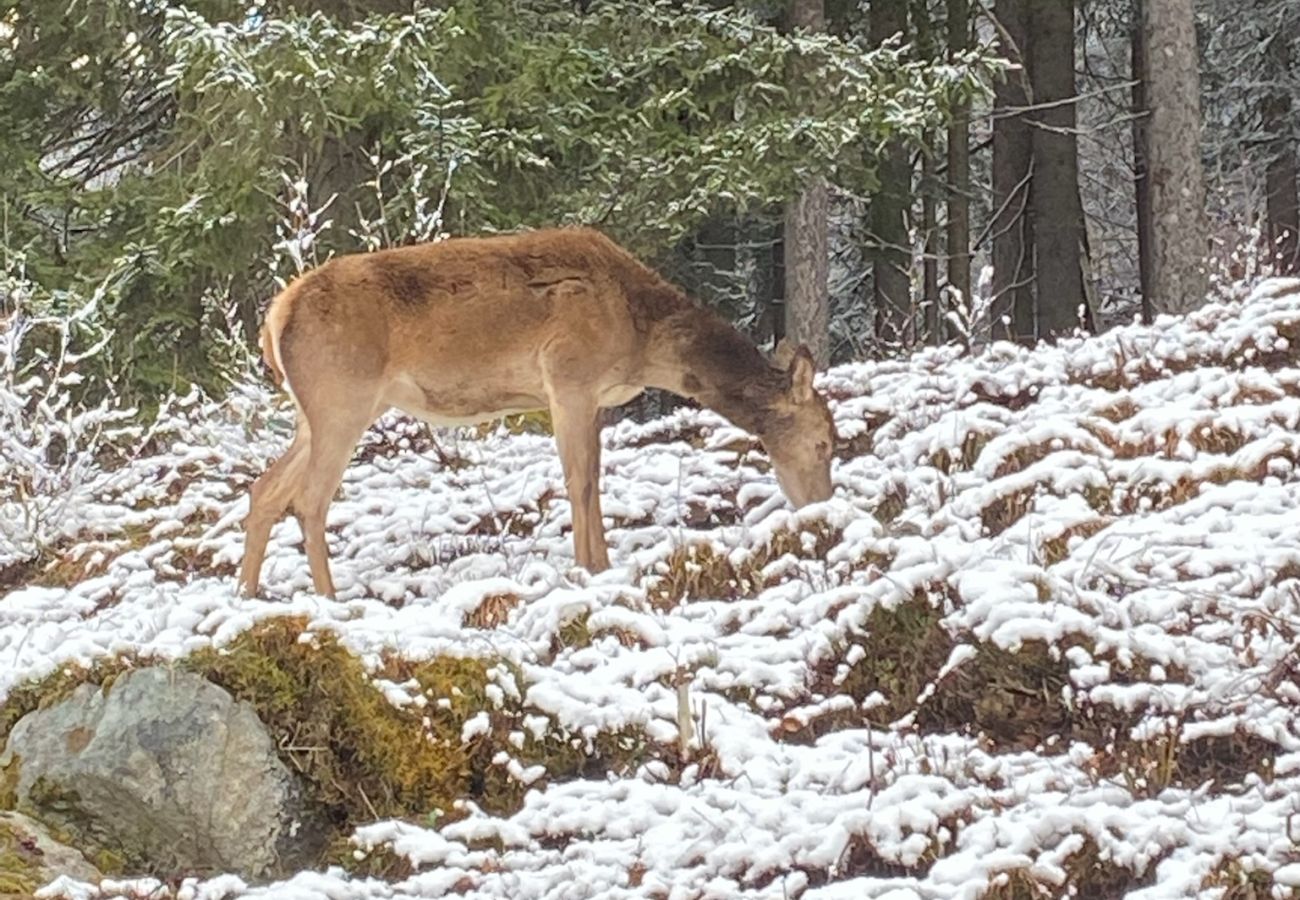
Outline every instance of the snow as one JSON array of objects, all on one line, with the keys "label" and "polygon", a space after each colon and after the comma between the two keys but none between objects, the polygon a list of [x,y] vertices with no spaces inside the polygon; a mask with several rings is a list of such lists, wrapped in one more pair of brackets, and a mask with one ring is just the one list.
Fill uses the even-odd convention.
[{"label": "snow", "polygon": [[[19,584],[0,598],[0,693],[69,664],[127,650],[168,659],[226,643],[264,617],[299,614],[370,662],[386,651],[419,660],[440,654],[500,658],[518,667],[533,729],[549,716],[578,736],[634,727],[667,746],[678,740],[680,680],[694,718],[694,746],[714,761],[674,773],[654,760],[625,775],[551,783],[501,749],[497,762],[531,789],[517,814],[495,818],[466,803],[463,818],[436,826],[376,821],[355,833],[359,854],[383,847],[410,860],[416,873],[391,884],[330,869],[257,886],[225,874],[167,887],[147,879],[49,884],[39,897],[326,898],[472,897],[477,898],[977,898],[1018,870],[1045,886],[1066,884],[1072,854],[1094,845],[1101,859],[1134,872],[1139,900],[1223,896],[1205,879],[1231,859],[1270,875],[1278,897],[1300,886],[1300,847],[1292,840],[1300,806],[1300,371],[1259,361],[1300,332],[1300,282],[1265,282],[1244,302],[1030,350],[997,343],[973,358],[942,347],[899,360],[839,367],[821,377],[843,438],[867,442],[860,456],[836,462],[834,500],[794,513],[783,504],[761,450],[709,411],[682,411],[643,426],[625,422],[606,430],[603,489],[614,570],[594,577],[574,568],[561,471],[549,438],[498,431],[482,439],[439,435],[443,453],[469,463],[448,468],[431,452],[397,451],[407,432],[389,418],[368,439],[329,515],[337,602],[314,595],[294,522],[276,527],[257,600],[234,596],[247,485],[286,445],[285,429],[266,427],[274,396],[248,385],[219,404],[191,405],[169,429],[171,447],[134,461],[79,499],[76,530],[90,574],[66,588]],[[864,653],[859,641],[873,610],[907,602],[918,590],[934,598],[956,646],[920,704],[975,661],[981,641],[1013,652],[1042,641],[1068,663],[1070,702],[1133,713],[1132,738],[1187,742],[1225,735],[1252,736],[1276,748],[1274,771],[1229,783],[1149,785],[1097,767],[1099,748],[1066,737],[1028,748],[999,745],[984,735],[922,729],[911,714],[888,728],[852,724],[856,711],[886,702],[813,690],[827,664],[837,685]],[[673,552],[709,548],[738,568],[762,560],[759,582],[729,598],[691,591],[667,608],[652,602]],[[489,628],[472,622],[480,604],[503,595],[519,599]],[[585,615],[591,646],[555,648],[559,629]],[[801,552],[768,559],[768,546],[787,531],[803,532]],[[395,705],[417,702],[408,685],[376,682]],[[488,732],[486,710],[463,726],[466,742]],[[820,559],[808,549],[819,532],[836,536]],[[992,506],[1022,510],[1007,522],[986,520]]]}]

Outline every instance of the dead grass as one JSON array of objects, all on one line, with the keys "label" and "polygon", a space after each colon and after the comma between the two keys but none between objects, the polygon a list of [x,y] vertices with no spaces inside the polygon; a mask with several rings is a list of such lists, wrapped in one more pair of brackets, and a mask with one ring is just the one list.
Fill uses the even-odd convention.
[{"label": "dead grass", "polygon": [[1225,858],[1206,876],[1201,885],[1202,889],[1221,889],[1220,900],[1273,900],[1278,896],[1275,883],[1271,873],[1251,865],[1248,859],[1239,856]]},{"label": "dead grass", "polygon": [[667,611],[691,599],[730,600],[755,596],[764,589],[782,581],[784,576],[767,576],[764,571],[773,562],[786,556],[804,560],[821,559],[839,542],[840,533],[822,520],[816,520],[796,529],[777,530],[765,544],[748,553],[719,552],[712,543],[694,542],[678,546],[664,559],[657,563],[644,579],[647,598],[652,608],[658,611]]},{"label": "dead grass", "polygon": [[981,509],[980,518],[986,533],[991,536],[999,535],[1020,521],[1033,506],[1033,502],[1039,486],[1035,484],[1023,488],[1005,493]]},{"label": "dead grass", "polygon": [[1240,790],[1248,776],[1254,775],[1266,782],[1272,781],[1278,747],[1271,742],[1239,730],[1230,735],[1207,736],[1183,742],[1180,725],[1173,723],[1157,736],[1139,741],[1130,738],[1123,734],[1099,751],[1093,762],[1096,775],[1118,781],[1137,797],[1153,798],[1169,788],[1196,789],[1211,781],[1218,792]]},{"label": "dead grass", "polygon": [[508,619],[511,612],[522,603],[522,598],[513,593],[491,594],[484,598],[477,607],[463,616],[462,625],[482,629],[494,629],[505,623]]},{"label": "dead grass", "polygon": [[1092,836],[1085,836],[1081,847],[1066,859],[1064,882],[1059,884],[1034,875],[1027,869],[1015,869],[998,873],[991,878],[987,890],[981,895],[981,900],[1061,900],[1068,897],[1083,900],[1115,900],[1154,882],[1155,862],[1149,864],[1142,876],[1104,856]]},{"label": "dead grass", "polygon": [[957,471],[968,471],[974,466],[983,450],[996,435],[977,431],[971,431],[966,433],[960,445],[955,452],[946,448],[940,449],[930,457],[930,465],[947,475]]},{"label": "dead grass", "polygon": [[1070,525],[1052,538],[1041,541],[1038,546],[1037,558],[1043,566],[1049,567],[1068,559],[1072,542],[1076,539],[1084,540],[1100,532],[1113,523],[1114,519],[1107,517],[1098,517]]}]

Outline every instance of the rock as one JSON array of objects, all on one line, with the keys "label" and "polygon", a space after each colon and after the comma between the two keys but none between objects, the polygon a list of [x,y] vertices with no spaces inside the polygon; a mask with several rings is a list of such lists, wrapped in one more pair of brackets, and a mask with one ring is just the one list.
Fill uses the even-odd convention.
[{"label": "rock", "polygon": [[75,846],[120,860],[128,869],[153,872],[217,870],[252,877],[281,875],[313,863],[327,835],[327,825],[306,801],[300,783],[278,758],[275,745],[251,707],[196,674],[148,667],[122,675],[105,691],[93,685],[80,686],[69,698],[23,717],[13,728],[0,763],[5,779],[15,790],[18,808],[68,834]]},{"label": "rock", "polygon": [[22,814],[10,811],[0,811],[0,899],[30,897],[38,889],[62,875],[80,881],[98,883],[102,874],[76,850],[59,842],[39,823]]}]

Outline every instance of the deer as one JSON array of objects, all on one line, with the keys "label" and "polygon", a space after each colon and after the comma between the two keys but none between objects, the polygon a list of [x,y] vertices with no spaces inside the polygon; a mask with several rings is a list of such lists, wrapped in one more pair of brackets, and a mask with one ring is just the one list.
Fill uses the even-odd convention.
[{"label": "deer", "polygon": [[781,346],[771,360],[723,317],[701,306],[598,230],[572,227],[479,237],[470,236],[338,256],[298,276],[271,301],[260,334],[261,353],[273,380],[290,395],[296,409],[295,433],[289,447],[251,486],[238,591],[255,597],[271,530],[289,511],[298,519],[315,592],[335,597],[326,538],[326,515],[359,440],[378,417],[393,408],[435,425],[473,425],[520,412],[549,411],[571,513],[574,562],[594,575],[610,567],[600,501],[601,410],[626,404],[648,388],[662,389],[694,401],[756,436],[768,455],[782,493],[797,507],[830,499],[835,427],[826,399],[814,388],[814,361],[806,347]]}]

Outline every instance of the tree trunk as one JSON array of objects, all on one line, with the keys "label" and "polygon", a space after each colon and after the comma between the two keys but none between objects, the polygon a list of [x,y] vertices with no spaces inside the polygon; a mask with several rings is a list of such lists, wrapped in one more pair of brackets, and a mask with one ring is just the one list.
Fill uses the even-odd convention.
[{"label": "tree trunk", "polygon": [[1146,72],[1151,113],[1147,129],[1147,153],[1152,213],[1151,305],[1156,313],[1182,313],[1200,306],[1206,298],[1207,280],[1204,263],[1208,236],[1200,142],[1199,65],[1192,0],[1145,0]]},{"label": "tree trunk", "polygon": [[1293,148],[1283,139],[1278,139],[1280,146],[1275,149],[1268,165],[1266,176],[1268,232],[1278,274],[1294,275],[1300,272],[1300,200],[1297,195],[1297,166]]},{"label": "tree trunk", "polygon": [[924,312],[925,341],[934,345],[942,343],[942,319],[940,305],[939,276],[939,232],[935,183],[936,178],[934,157],[927,152],[922,159],[921,191],[922,195],[922,213],[921,230],[924,237],[923,277],[922,284],[922,306]]},{"label": "tree trunk", "polygon": [[[949,285],[968,305],[971,301],[969,108],[965,103],[953,107],[953,118],[947,132],[947,279]],[[947,47],[952,58],[969,47],[969,0],[947,0]],[[942,319],[934,338],[937,342],[942,340]]]},{"label": "tree trunk", "polygon": [[785,219],[785,336],[793,342],[807,346],[817,366],[824,367],[829,364],[828,233],[828,194],[825,180],[814,177],[787,207]]},{"label": "tree trunk", "polygon": [[1034,230],[1038,338],[1067,334],[1080,323],[1080,310],[1087,310],[1081,261],[1084,245],[1084,219],[1078,184],[1075,70],[1074,0],[1031,0],[1030,5],[1030,76],[1035,108],[1032,118],[1033,173],[1029,190]]},{"label": "tree trunk", "polygon": [[[909,268],[911,256],[907,234],[906,213],[911,201],[912,173],[906,149],[900,140],[891,140],[886,145],[878,164],[880,186],[871,201],[870,218],[873,270],[873,293],[877,337],[886,342],[906,344],[914,338]],[[892,36],[907,29],[907,6],[905,0],[873,0],[870,7],[869,42],[878,46]]]},{"label": "tree trunk", "polygon": [[[942,344],[943,324],[939,287],[940,231],[938,216],[938,163],[936,155],[929,149],[936,146],[937,134],[927,130],[922,143],[926,149],[921,158],[921,172],[918,186],[921,202],[920,232],[922,237],[922,287],[920,301],[921,316],[915,317],[923,331],[923,341],[933,345]],[[945,53],[936,38],[935,24],[932,18],[929,0],[911,0],[910,14],[915,46],[922,58],[938,65]]]},{"label": "tree trunk", "polygon": [[[830,362],[828,264],[828,192],[824,180],[813,177],[788,205],[785,216],[784,246],[785,278],[785,335],[793,341],[806,344],[819,368]],[[792,27],[809,31],[825,31],[824,0],[793,0],[791,23]]]},{"label": "tree trunk", "polygon": [[[1012,110],[1024,109],[1028,104],[1028,74],[1022,69],[1009,72],[996,86],[993,138],[993,301],[992,311],[994,336],[1029,340],[1035,335],[1033,288],[1033,224],[1029,214],[1029,185],[1032,169],[1032,142],[1028,124],[1023,114]],[[996,0],[994,15],[1000,25],[998,41],[1001,55],[1016,65],[1024,66],[1028,37],[1026,0]]]},{"label": "tree trunk", "polygon": [[1147,119],[1149,115],[1149,101],[1147,95],[1146,59],[1143,0],[1133,0],[1135,4],[1131,26],[1131,53],[1132,103],[1133,118],[1132,123],[1138,254],[1141,312],[1142,322],[1149,324],[1153,318],[1151,303],[1151,272],[1152,218],[1149,171],[1147,156]]},{"label": "tree trunk", "polygon": [[[1275,86],[1264,100],[1261,108],[1264,129],[1269,138],[1266,178],[1268,237],[1278,275],[1300,273],[1300,203],[1297,196],[1297,171],[1293,137],[1293,107],[1290,92]],[[1271,76],[1281,82],[1290,70],[1290,42],[1285,35],[1276,35],[1270,42],[1267,54]]]}]

